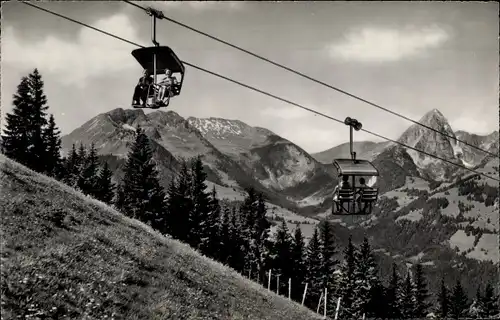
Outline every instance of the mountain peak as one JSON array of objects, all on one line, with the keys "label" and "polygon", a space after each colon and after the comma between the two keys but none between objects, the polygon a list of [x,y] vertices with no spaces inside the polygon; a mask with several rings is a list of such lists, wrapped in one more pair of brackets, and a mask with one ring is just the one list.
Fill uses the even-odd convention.
[{"label": "mountain peak", "polygon": [[432,110],[428,112],[421,118],[419,122],[422,124],[426,125],[435,129],[440,129],[444,128],[447,132],[450,128],[448,121],[444,115],[437,109],[432,109]]}]

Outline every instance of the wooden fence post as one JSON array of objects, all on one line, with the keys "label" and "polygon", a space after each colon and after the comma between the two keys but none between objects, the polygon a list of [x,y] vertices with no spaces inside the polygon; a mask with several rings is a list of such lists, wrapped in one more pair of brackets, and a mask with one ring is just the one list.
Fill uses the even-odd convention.
[{"label": "wooden fence post", "polygon": [[289,278],[288,285],[288,297],[290,301],[291,299],[291,278]]},{"label": "wooden fence post", "polygon": [[305,286],[302,299],[302,303],[300,304],[304,305],[306,295],[308,284],[307,282],[305,285]]},{"label": "wooden fence post", "polygon": [[271,275],[272,269],[269,270],[268,281],[268,289],[270,292],[271,279]]}]

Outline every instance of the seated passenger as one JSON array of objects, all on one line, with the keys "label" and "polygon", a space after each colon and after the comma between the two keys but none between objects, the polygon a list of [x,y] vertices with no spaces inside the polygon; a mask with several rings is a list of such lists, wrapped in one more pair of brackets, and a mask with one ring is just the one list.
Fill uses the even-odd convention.
[{"label": "seated passenger", "polygon": [[356,192],[356,200],[359,200],[363,191],[363,189],[368,188],[368,187],[364,178],[360,178],[359,181],[359,186],[357,191]]},{"label": "seated passenger", "polygon": [[153,79],[148,69],[144,70],[143,76],[139,79],[138,83],[135,88],[133,98],[133,105],[146,105],[147,101],[148,90],[151,83],[153,83]]},{"label": "seated passenger", "polygon": [[336,186],[333,192],[334,194],[333,198],[335,202],[336,201],[338,200],[338,193],[340,189],[349,189],[350,187],[350,185],[348,181],[349,177],[350,176],[342,176],[342,180],[338,183],[340,184]]}]

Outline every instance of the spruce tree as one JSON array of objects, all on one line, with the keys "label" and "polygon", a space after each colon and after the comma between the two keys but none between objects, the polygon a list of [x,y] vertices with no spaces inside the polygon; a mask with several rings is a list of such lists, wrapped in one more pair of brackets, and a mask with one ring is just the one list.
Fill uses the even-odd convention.
[{"label": "spruce tree", "polygon": [[99,190],[98,185],[98,180],[99,176],[98,174],[99,166],[99,162],[96,149],[94,144],[92,143],[90,149],[81,166],[81,170],[77,184],[77,187],[84,193],[97,198]]},{"label": "spruce tree", "polygon": [[54,116],[50,114],[48,125],[43,132],[43,138],[45,142],[46,147],[45,162],[45,172],[49,175],[58,179],[62,179],[63,175],[63,169],[61,154],[60,155],[61,147],[61,143],[60,132],[55,123]]},{"label": "spruce tree", "polygon": [[392,272],[388,287],[386,291],[387,307],[388,305],[387,312],[387,316],[390,318],[401,318],[401,309],[399,289],[400,283],[399,276],[397,272],[397,268],[395,262],[392,265]]},{"label": "spruce tree", "polygon": [[312,236],[307,246],[306,261],[307,270],[306,275],[306,281],[308,284],[308,289],[306,301],[306,305],[310,308],[315,310],[317,304],[320,296],[323,289],[321,285],[322,284],[321,261],[322,261],[321,244],[319,236],[318,228],[315,228]]},{"label": "spruce tree", "polygon": [[445,285],[444,278],[442,278],[441,281],[440,291],[438,297],[438,311],[439,315],[441,318],[445,318],[449,315],[450,309],[450,299],[447,286]]},{"label": "spruce tree", "polygon": [[192,183],[191,187],[192,203],[193,207],[189,215],[189,232],[187,242],[194,248],[199,248],[202,252],[206,251],[209,245],[209,233],[210,227],[207,222],[210,212],[210,201],[208,193],[205,191],[207,187],[205,181],[207,176],[204,170],[202,161],[200,155],[191,161],[191,169]]},{"label": "spruce tree", "polygon": [[96,198],[101,201],[108,204],[112,204],[113,199],[114,195],[115,186],[111,179],[113,174],[109,167],[107,162],[105,162],[99,173],[97,181],[97,191]]},{"label": "spruce tree", "polygon": [[255,225],[251,234],[251,235],[254,240],[253,251],[253,255],[255,258],[255,266],[259,281],[263,282],[265,278],[266,267],[269,261],[269,256],[271,249],[269,236],[269,232],[271,225],[267,219],[267,208],[263,194],[259,193],[257,197],[257,205],[255,209]]},{"label": "spruce tree", "polygon": [[4,134],[2,136],[2,149],[6,156],[26,166],[31,167],[31,145],[30,122],[31,112],[32,112],[29,81],[28,77],[23,77],[17,87],[17,91],[13,98],[13,103],[14,107],[11,113],[6,114]]},{"label": "spruce tree", "polygon": [[219,234],[221,218],[221,208],[214,184],[209,200],[209,213],[207,219],[205,223],[207,232],[208,239],[207,244],[205,248],[205,252],[208,256],[214,258],[218,256],[217,251],[221,248],[219,247],[220,239],[220,234]]},{"label": "spruce tree", "polygon": [[279,292],[283,293],[287,291],[287,286],[288,280],[292,275],[292,251],[292,238],[289,233],[287,225],[285,221],[282,221],[281,225],[278,226],[275,236],[274,249],[274,255],[273,271],[276,275],[280,275],[280,288]]},{"label": "spruce tree", "polygon": [[188,240],[190,216],[193,206],[191,191],[192,179],[188,166],[188,164],[185,160],[181,160],[181,169],[177,178],[171,181],[168,189],[167,212],[167,218],[165,226],[165,230],[173,237],[182,241],[186,241]]},{"label": "spruce tree", "polygon": [[334,297],[333,293],[334,291],[334,285],[335,281],[334,276],[335,269],[338,263],[335,259],[336,250],[334,240],[333,228],[330,222],[324,219],[319,225],[319,234],[321,246],[321,255],[320,272],[322,277],[320,286],[323,291],[326,287],[329,292],[331,292],[330,297]]},{"label": "spruce tree", "polygon": [[495,294],[494,289],[491,283],[492,282],[488,282],[484,292],[484,295],[481,300],[482,300],[483,312],[482,316],[488,318],[493,318],[499,314],[498,297],[499,296]]},{"label": "spruce tree", "polygon": [[359,314],[359,308],[355,308],[355,303],[358,299],[357,295],[357,287],[358,285],[356,279],[357,274],[355,273],[357,266],[357,255],[358,257],[357,249],[352,242],[352,237],[349,237],[348,245],[344,250],[344,259],[340,268],[341,273],[339,283],[339,295],[341,296],[342,306],[340,313],[341,318],[355,318],[363,316]]},{"label": "spruce tree", "polygon": [[465,315],[467,308],[468,299],[462,286],[460,280],[457,280],[452,293],[450,305],[449,315],[456,319]]},{"label": "spruce tree", "polygon": [[414,292],[415,300],[415,317],[419,318],[423,318],[427,316],[428,312],[429,304],[427,301],[429,295],[425,278],[422,265],[418,263],[415,268],[414,284],[415,286]]},{"label": "spruce tree", "polygon": [[220,222],[219,241],[219,248],[217,256],[216,255],[217,259],[224,264],[229,265],[229,260],[231,252],[231,236],[230,232],[231,226],[230,227],[231,213],[231,209],[227,206],[223,206],[222,213]]},{"label": "spruce tree", "polygon": [[291,255],[292,265],[292,298],[296,301],[300,302],[301,301],[305,278],[306,267],[305,262],[305,244],[304,237],[301,230],[300,226],[297,222],[295,229],[292,245]]},{"label": "spruce tree", "polygon": [[64,183],[65,183],[70,186],[74,186],[75,184],[76,178],[76,174],[78,163],[78,155],[77,150],[75,144],[72,144],[72,149],[64,162],[64,175],[63,179]]},{"label": "spruce tree", "polygon": [[233,207],[231,212],[230,229],[231,242],[230,251],[230,259],[229,257],[230,266],[237,271],[242,272],[244,271],[245,261],[245,242],[242,230],[241,224],[238,219],[236,208]]},{"label": "spruce tree", "polygon": [[126,214],[143,222],[151,224],[155,228],[161,228],[161,225],[165,223],[163,220],[166,209],[165,199],[165,195],[159,183],[158,175],[153,160],[148,138],[140,127],[138,128],[135,141],[129,152],[127,161],[124,170],[124,176],[122,182],[122,186],[123,198],[121,210]]},{"label": "spruce tree", "polygon": [[379,298],[372,295],[372,288],[378,284],[377,267],[367,238],[365,237],[362,244],[357,252],[356,260],[357,260],[355,271],[356,287],[355,301],[353,301],[354,305],[354,310],[357,315],[361,316],[368,313],[368,307],[371,299],[377,299]]},{"label": "spruce tree", "polygon": [[30,168],[31,168],[38,172],[45,172],[46,166],[47,166],[46,159],[47,146],[44,137],[44,129],[47,124],[47,98],[44,93],[44,83],[40,74],[36,68],[35,68],[33,72],[28,76],[30,92],[29,104],[31,104],[30,119],[28,128],[31,142],[30,145],[31,149],[30,160]]},{"label": "spruce tree", "polygon": [[414,314],[415,309],[413,283],[409,272],[408,272],[405,279],[401,289],[401,304],[400,308],[401,312],[401,316],[406,319],[413,318],[415,317]]}]

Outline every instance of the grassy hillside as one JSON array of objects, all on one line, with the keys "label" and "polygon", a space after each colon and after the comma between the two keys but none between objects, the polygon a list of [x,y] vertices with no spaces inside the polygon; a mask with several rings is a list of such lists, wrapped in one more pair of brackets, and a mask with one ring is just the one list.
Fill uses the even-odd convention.
[{"label": "grassy hillside", "polygon": [[35,173],[0,154],[0,211],[2,218],[1,229],[1,287],[2,319],[25,318],[94,319],[312,319],[321,318],[307,309],[269,292],[257,284],[247,280],[232,270],[197,253],[186,245],[160,235],[144,224],[126,217],[109,207],[47,177]]}]

